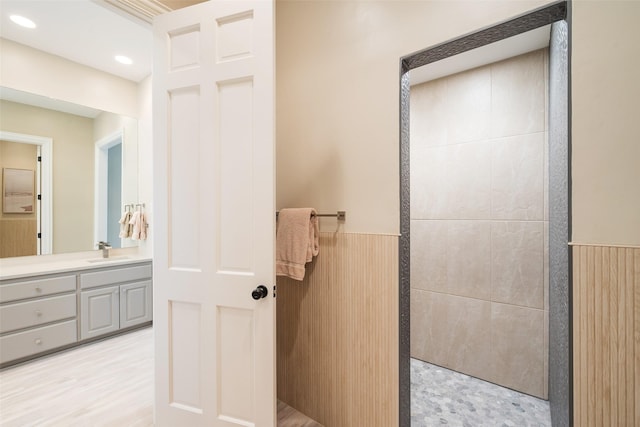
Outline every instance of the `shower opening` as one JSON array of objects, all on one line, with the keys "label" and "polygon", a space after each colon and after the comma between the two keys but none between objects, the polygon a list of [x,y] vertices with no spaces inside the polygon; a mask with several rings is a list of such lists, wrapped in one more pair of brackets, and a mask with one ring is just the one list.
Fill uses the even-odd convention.
[{"label": "shower opening", "polygon": [[[411,347],[413,386],[418,388],[425,374],[446,372],[435,368],[442,367],[546,400],[547,396],[548,324],[548,236],[547,125],[548,49],[544,47],[514,57],[424,82],[412,83],[410,99],[411,241]],[[413,399],[414,417],[423,409],[427,417],[433,408],[445,411],[440,405],[421,406]],[[476,405],[464,405],[455,411],[458,415],[467,407],[477,413],[483,411]],[[549,26],[543,28],[542,44],[548,45]],[[427,362],[421,374],[418,361]]]},{"label": "shower opening", "polygon": [[[569,425],[570,411],[567,292],[568,282],[568,190],[567,83],[567,24],[563,21],[566,4],[556,3],[528,15],[403,58],[401,84],[401,269],[400,426],[420,426],[446,421],[464,423],[489,421],[499,408],[483,407],[473,390],[496,384],[504,389],[489,388],[490,400],[508,400],[518,412],[512,422],[545,425]],[[546,22],[526,29],[506,30],[503,38],[499,33],[511,24],[525,26],[537,17]],[[453,384],[453,388],[438,394],[438,384]],[[423,414],[416,402],[421,399],[429,404]],[[468,45],[476,43],[476,49],[469,51]],[[466,410],[471,418],[461,417]]]}]

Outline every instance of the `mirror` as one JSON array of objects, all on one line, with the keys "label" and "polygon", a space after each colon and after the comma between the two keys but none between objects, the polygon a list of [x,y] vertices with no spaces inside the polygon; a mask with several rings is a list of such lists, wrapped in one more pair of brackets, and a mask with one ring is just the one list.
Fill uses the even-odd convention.
[{"label": "mirror", "polygon": [[[97,240],[109,241],[113,248],[135,246],[138,242],[118,238],[119,226],[118,222],[126,204],[138,204],[138,132],[136,119],[6,88],[0,88],[0,129],[3,139],[0,143],[0,166],[4,169],[14,168],[33,171],[36,183],[34,193],[43,195],[40,202],[35,195],[33,211],[21,213],[0,213],[0,257],[6,257],[53,253],[61,253],[94,250]],[[51,140],[51,154],[48,160],[46,151],[39,154],[43,160],[40,164],[36,161],[43,137]],[[36,238],[38,231],[42,233],[40,241]],[[52,162],[47,166],[41,164],[48,161]]]},{"label": "mirror", "polygon": [[[87,0],[69,2],[60,0],[42,1],[2,0],[0,34],[3,64],[0,80],[0,132],[11,139],[18,139],[17,146],[32,153],[41,147],[43,161],[36,164],[32,159],[19,168],[41,173],[41,179],[33,179],[42,185],[33,192],[43,191],[42,201],[32,204],[41,210],[41,231],[35,226],[9,232],[4,225],[8,220],[37,222],[38,213],[0,213],[0,240],[15,246],[41,232],[42,253],[62,253],[95,250],[97,241],[108,241],[113,247],[135,245],[134,241],[113,237],[119,226],[112,218],[121,216],[125,204],[139,204],[139,151],[148,152],[150,145],[150,80],[152,56],[152,35],[149,21],[127,13],[127,9],[107,2]],[[142,193],[150,201],[147,178],[150,167],[147,154],[142,157],[143,175]],[[26,17],[35,24],[25,28],[15,24],[9,17],[14,14]],[[2,163],[15,151],[15,144],[0,153]],[[0,246],[0,257],[12,256],[17,253],[3,253]],[[121,60],[123,56],[131,59],[125,65]],[[47,157],[51,157],[51,165],[44,164]],[[37,253],[37,246],[29,252]]]}]

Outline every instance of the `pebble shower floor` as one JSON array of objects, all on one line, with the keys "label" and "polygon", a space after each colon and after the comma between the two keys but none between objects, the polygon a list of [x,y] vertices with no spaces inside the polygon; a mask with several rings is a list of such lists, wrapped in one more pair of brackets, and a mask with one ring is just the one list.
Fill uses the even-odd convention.
[{"label": "pebble shower floor", "polygon": [[548,402],[525,394],[415,359],[411,359],[411,427],[430,427],[446,425],[459,427],[550,427],[551,423]]}]

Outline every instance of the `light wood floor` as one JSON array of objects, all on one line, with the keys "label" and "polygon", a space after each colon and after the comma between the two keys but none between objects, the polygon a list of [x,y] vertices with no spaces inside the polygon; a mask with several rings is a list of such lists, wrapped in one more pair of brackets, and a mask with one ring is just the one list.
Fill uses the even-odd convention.
[{"label": "light wood floor", "polygon": [[[86,427],[92,426],[109,427],[144,427],[153,425],[153,337],[151,327],[53,355],[0,371],[0,426],[7,427],[43,426]],[[278,406],[278,427],[318,427],[322,426],[279,401]]]}]

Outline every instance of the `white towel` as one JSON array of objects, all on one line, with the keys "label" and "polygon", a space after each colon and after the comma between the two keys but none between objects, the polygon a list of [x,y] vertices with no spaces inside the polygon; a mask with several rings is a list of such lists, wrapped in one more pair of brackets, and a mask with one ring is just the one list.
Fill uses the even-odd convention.
[{"label": "white towel", "polygon": [[311,261],[313,256],[319,255],[319,234],[318,221],[315,209],[311,208],[299,208],[297,209],[283,209],[279,212],[276,240],[276,274],[280,276],[286,276],[296,280],[303,281],[305,273],[305,264]]}]

